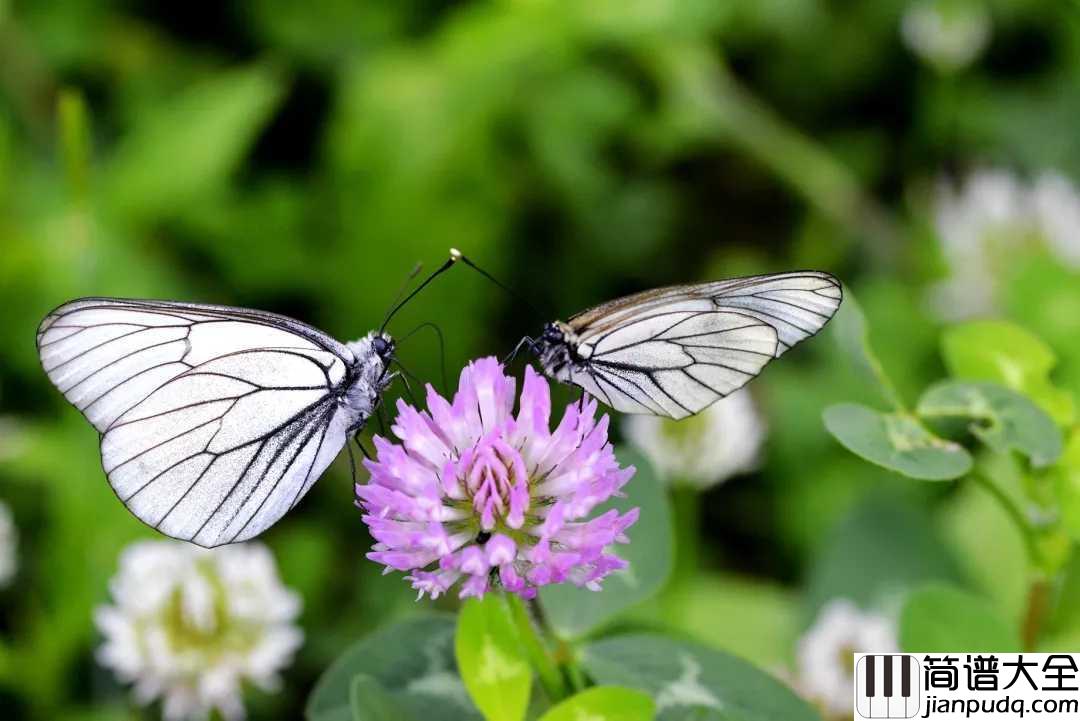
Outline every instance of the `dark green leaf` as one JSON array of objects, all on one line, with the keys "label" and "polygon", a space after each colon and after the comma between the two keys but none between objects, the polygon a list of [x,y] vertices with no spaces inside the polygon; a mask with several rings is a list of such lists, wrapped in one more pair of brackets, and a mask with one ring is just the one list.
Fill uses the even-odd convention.
[{"label": "dark green leaf", "polygon": [[859,404],[846,403],[830,406],[822,413],[826,427],[833,436],[850,451],[871,462],[913,478],[924,480],[949,480],[965,475],[972,466],[971,456],[964,448],[953,442],[937,437],[925,429],[915,417],[901,413],[882,413]]},{"label": "dark green leaf", "polygon": [[1049,416],[1023,395],[993,383],[948,381],[933,386],[924,393],[918,404],[917,412],[924,418],[970,418],[969,431],[999,454],[1015,450],[1028,457],[1035,467],[1049,466],[1061,455],[1063,442],[1061,431]]},{"label": "dark green leaf", "polygon": [[728,721],[819,721],[819,717],[809,706],[773,677],[734,656],[696,644],[654,634],[636,634],[597,641],[583,648],[581,660],[588,673],[600,683],[622,685],[644,690],[651,694],[656,704],[657,718],[661,721],[703,720]]},{"label": "dark green leaf", "polygon": [[308,700],[305,713],[309,721],[348,721],[352,719],[351,698],[353,679],[358,675],[367,675],[376,680],[392,699],[411,716],[429,721],[456,721],[480,718],[468,695],[456,670],[453,652],[454,620],[447,616],[422,616],[383,628],[349,647],[321,676]]},{"label": "dark green leaf", "polygon": [[367,674],[358,674],[353,678],[350,688],[350,704],[353,721],[412,721],[412,717],[400,706],[378,680]]}]

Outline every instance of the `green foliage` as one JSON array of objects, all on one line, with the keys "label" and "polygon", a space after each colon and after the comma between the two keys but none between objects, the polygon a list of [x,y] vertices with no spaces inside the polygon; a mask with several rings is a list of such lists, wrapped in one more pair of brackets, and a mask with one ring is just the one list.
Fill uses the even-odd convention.
[{"label": "green foliage", "polygon": [[618,547],[618,554],[630,563],[629,568],[606,579],[600,592],[596,592],[566,584],[546,587],[539,594],[545,617],[555,632],[562,638],[577,638],[604,625],[624,611],[656,594],[671,574],[673,558],[673,533],[668,497],[647,460],[641,454],[626,448],[619,448],[617,455],[622,465],[634,465],[636,473],[624,490],[624,497],[614,499],[597,512],[602,512],[612,507],[622,513],[634,507],[640,507],[640,517],[633,527],[633,543]]},{"label": "green foliage", "polygon": [[658,721],[678,721],[686,719],[708,719],[738,721],[820,721],[816,713],[770,675],[731,655],[692,643],[657,635],[639,634],[602,640],[587,645],[582,652],[582,664],[600,684],[617,684],[647,690],[656,701]]},{"label": "green foliage", "polygon": [[498,594],[489,594],[482,600],[471,599],[463,605],[459,616],[455,641],[455,652],[462,678],[471,697],[487,721],[522,721],[528,706],[532,677],[532,672],[505,598]]},{"label": "green foliage", "polygon": [[638,690],[615,686],[598,686],[586,690],[558,704],[540,717],[540,721],[579,721],[584,718],[593,721],[652,721],[655,713],[655,706],[650,696]]},{"label": "green foliage", "polygon": [[[1072,650],[1080,641],[1075,543],[1080,540],[1080,444],[1074,396],[1080,388],[1080,274],[1066,232],[1051,243],[1028,230],[1002,240],[1003,260],[987,248],[976,313],[1001,319],[946,325],[934,289],[957,272],[943,245],[938,189],[980,163],[1008,167],[1022,184],[1049,170],[1080,180],[1075,120],[1080,111],[1080,26],[1061,3],[993,3],[991,42],[983,58],[945,80],[900,43],[898,24],[906,3],[735,0],[721,3],[463,3],[252,0],[189,17],[182,8],[103,2],[4,3],[0,132],[0,490],[19,527],[18,576],[0,595],[0,694],[19,718],[109,720],[160,717],[160,708],[136,709],[124,687],[95,661],[94,608],[105,602],[120,552],[132,541],[159,537],[121,508],[100,473],[96,435],[44,379],[31,338],[43,314],[70,297],[106,295],[216,301],[287,313],[347,340],[377,326],[415,262],[440,263],[450,245],[460,247],[529,302],[521,303],[462,267],[431,285],[389,327],[398,339],[426,320],[442,329],[450,378],[469,357],[504,353],[542,323],[627,292],[674,283],[800,267],[829,269],[845,280],[845,303],[825,334],[787,353],[750,386],[771,430],[760,469],[700,495],[701,529],[684,535],[701,563],[675,605],[663,593],[673,537],[665,494],[639,460],[639,474],[616,507],[643,507],[623,554],[632,564],[597,593],[571,588],[544,591],[540,614],[515,606],[509,615],[536,684],[525,718],[576,711],[612,714],[625,693],[604,688],[565,695],[596,680],[650,693],[662,719],[693,714],[662,702],[646,661],[617,658],[638,627],[685,635],[710,648],[657,639],[651,651],[690,650],[710,695],[731,700],[723,718],[774,718],[743,705],[737,683],[760,684],[787,719],[814,717],[776,684],[720,652],[722,674],[705,670],[719,648],[768,669],[789,662],[799,631],[829,599],[848,596],[869,607],[935,580],[967,590],[1009,623],[1026,615],[1032,580],[1048,577],[1054,589],[1038,648]],[[453,658],[454,618],[425,616],[433,607],[456,612],[457,598],[417,602],[407,583],[362,558],[372,542],[357,519],[347,459],[341,458],[288,518],[260,539],[272,548],[285,583],[303,596],[305,643],[278,693],[247,696],[252,721],[297,718],[306,697],[308,718],[480,719]],[[402,362],[418,380],[439,383],[442,362],[434,334],[424,330],[399,344]],[[1067,203],[1048,213],[1056,225],[1071,229]],[[588,662],[605,643],[615,651],[605,662]],[[908,477],[952,479],[951,483],[909,483]],[[572,396],[559,387],[554,408]]]},{"label": "green foliage", "polygon": [[1016,652],[1022,650],[1019,632],[1015,625],[1008,622],[989,604],[978,596],[953,587],[938,585],[931,585],[919,589],[908,596],[900,615],[900,644],[903,651],[917,653],[954,652],[958,649],[974,652]]}]

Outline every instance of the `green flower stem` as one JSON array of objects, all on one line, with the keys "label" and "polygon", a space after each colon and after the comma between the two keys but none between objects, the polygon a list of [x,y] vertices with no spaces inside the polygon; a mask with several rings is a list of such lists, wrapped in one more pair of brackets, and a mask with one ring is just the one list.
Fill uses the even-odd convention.
[{"label": "green flower stem", "polygon": [[515,625],[527,656],[547,694],[553,703],[560,701],[569,695],[563,677],[549,651],[547,646],[539,634],[537,626],[524,602],[516,594],[506,593],[505,596]]},{"label": "green flower stem", "polygon": [[679,585],[691,578],[699,571],[700,560],[699,556],[701,519],[700,490],[685,484],[673,485],[671,493],[673,518],[675,533],[675,560],[672,577],[674,584]]},{"label": "green flower stem", "polygon": [[1015,500],[991,479],[983,473],[971,473],[971,478],[990,493],[1008,515],[1021,532],[1031,565],[1037,570],[1029,588],[1027,604],[1022,623],[1021,634],[1024,649],[1029,651],[1035,648],[1050,606],[1051,586],[1050,581],[1046,576],[1044,555],[1039,544],[1038,533]]},{"label": "green flower stem", "polygon": [[1015,500],[991,479],[981,472],[974,472],[969,477],[989,492],[1007,514],[1022,534],[1029,559],[1033,566],[1041,569],[1043,565],[1043,556],[1038,543],[1037,532]]}]

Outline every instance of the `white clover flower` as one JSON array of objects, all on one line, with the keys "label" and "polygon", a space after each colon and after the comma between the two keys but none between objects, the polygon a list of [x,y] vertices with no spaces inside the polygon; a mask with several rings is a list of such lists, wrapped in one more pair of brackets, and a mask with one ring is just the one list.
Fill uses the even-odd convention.
[{"label": "white clover flower", "polygon": [[934,222],[951,277],[931,289],[931,302],[943,318],[959,319],[995,311],[1001,277],[1021,250],[1044,249],[1071,267],[1080,267],[1080,194],[1069,179],[1055,171],[1045,171],[1030,183],[1003,169],[981,169],[972,173],[960,187],[946,180],[940,181],[935,201]]},{"label": "white clover flower", "polygon": [[669,483],[689,485],[702,489],[718,484],[735,475],[751,471],[756,468],[767,431],[766,425],[747,390],[741,389],[718,401],[697,415],[677,421],[650,415],[632,415],[623,420],[623,431],[627,439],[646,456],[661,479]]},{"label": "white clover flower", "polygon": [[8,586],[14,577],[17,569],[17,547],[18,541],[17,530],[12,513],[6,503],[0,502],[0,587]]},{"label": "white clover flower", "polygon": [[975,0],[916,0],[907,6],[901,19],[901,37],[910,50],[923,61],[942,72],[953,72],[965,68],[978,58],[987,46],[991,32],[991,19],[986,7]]},{"label": "white clover flower", "polygon": [[798,642],[793,687],[808,700],[819,705],[830,715],[848,717],[852,712],[854,680],[853,653],[893,653],[899,651],[894,622],[883,614],[862,611],[847,599],[833,599],[825,605],[813,625]]},{"label": "white clover flower", "polygon": [[94,620],[105,639],[96,656],[101,664],[112,669],[123,682],[133,683],[136,701],[145,705],[161,697],[165,720],[204,719],[215,709],[228,721],[245,717],[241,684],[246,680],[269,692],[279,687],[278,672],[285,668],[302,642],[302,632],[293,624],[301,609],[300,598],[281,584],[271,552],[260,544],[245,544],[206,549],[175,541],[145,541],[132,544],[121,554],[119,571],[109,583],[113,604],[97,607]]}]

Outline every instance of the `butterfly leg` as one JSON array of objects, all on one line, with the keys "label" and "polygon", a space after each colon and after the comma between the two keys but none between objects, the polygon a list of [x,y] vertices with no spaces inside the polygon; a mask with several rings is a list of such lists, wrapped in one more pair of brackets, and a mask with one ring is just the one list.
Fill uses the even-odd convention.
[{"label": "butterfly leg", "polygon": [[506,366],[514,360],[522,348],[524,346],[528,346],[531,350],[535,350],[535,342],[530,336],[524,336],[517,344],[510,354],[501,361],[502,366]]}]

